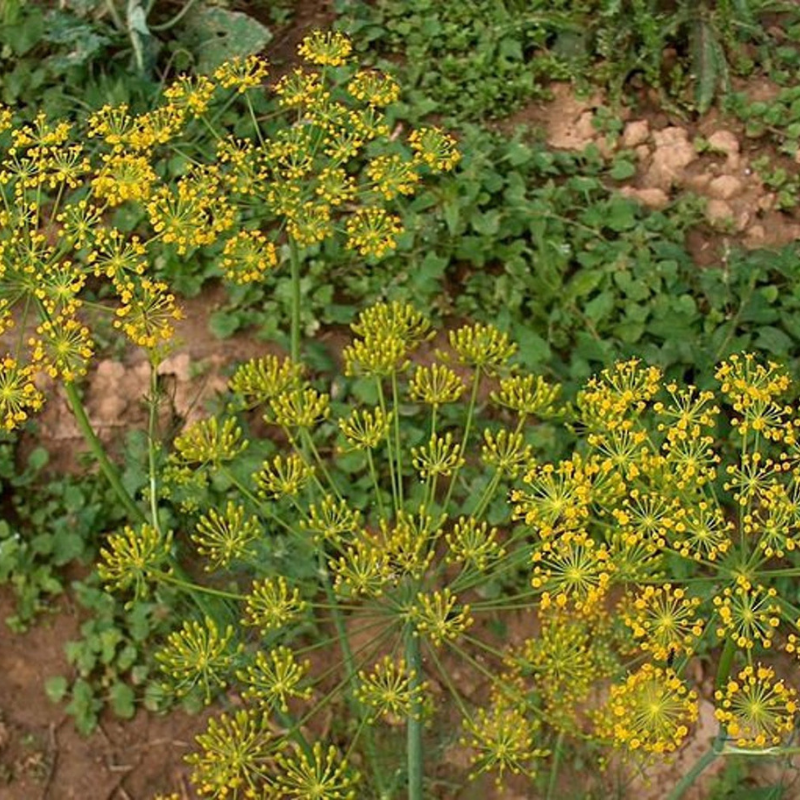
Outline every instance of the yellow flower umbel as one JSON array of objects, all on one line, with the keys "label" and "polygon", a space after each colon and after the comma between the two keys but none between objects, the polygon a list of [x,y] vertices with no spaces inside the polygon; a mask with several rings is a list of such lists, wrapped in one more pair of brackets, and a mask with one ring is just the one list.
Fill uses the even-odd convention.
[{"label": "yellow flower umbel", "polygon": [[698,715],[697,695],[685,685],[672,669],[664,669],[645,663],[641,668],[628,676],[624,684],[612,686],[609,700],[596,717],[597,733],[612,738],[614,742],[632,752],[641,751],[648,754],[663,754],[673,752],[682,745]]},{"label": "yellow flower umbel", "polygon": [[271,786],[274,773],[277,746],[267,718],[260,714],[244,710],[240,710],[231,716],[225,714],[209,719],[206,731],[197,735],[196,740],[200,750],[187,756],[187,762],[193,766],[192,781],[204,797],[223,798],[239,796],[243,798],[255,798],[263,794],[264,788]]},{"label": "yellow flower umbel", "polygon": [[210,703],[214,693],[226,687],[231,676],[237,656],[241,649],[241,645],[234,645],[234,629],[229,625],[222,633],[214,621],[207,617],[202,622],[191,620],[184,623],[181,629],[170,634],[166,645],[159,650],[156,656],[162,670],[168,677],[173,691],[179,696],[185,695],[196,687],[200,687],[205,702]]},{"label": "yellow flower umbel", "polygon": [[795,690],[786,686],[782,680],[776,680],[773,668],[749,665],[739,672],[737,677],[728,681],[724,689],[714,693],[717,704],[716,716],[737,747],[751,749],[764,749],[780,744],[792,734],[798,709]]}]

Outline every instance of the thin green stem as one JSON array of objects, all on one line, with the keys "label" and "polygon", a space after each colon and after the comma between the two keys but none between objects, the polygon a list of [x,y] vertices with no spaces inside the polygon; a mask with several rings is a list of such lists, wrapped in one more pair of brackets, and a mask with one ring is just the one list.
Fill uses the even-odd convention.
[{"label": "thin green stem", "polygon": [[92,426],[76,388],[73,382],[65,382],[64,386],[68,403],[86,443],[104,475],[132,520],[141,523],[146,523],[147,519],[144,513],[136,504],[134,500],[122,484],[118,471],[108,458],[102,443],[97,436]]},{"label": "thin green stem", "polygon": [[376,500],[380,517],[385,520],[385,510],[383,502],[381,489],[379,483],[372,453],[370,448],[366,448],[366,453],[369,470],[375,493]]},{"label": "thin green stem", "polygon": [[158,376],[155,364],[150,361],[150,396],[148,402],[149,407],[148,422],[148,435],[147,439],[148,451],[149,481],[149,492],[150,510],[153,526],[157,532],[161,532],[158,510],[158,488],[156,454],[156,439],[158,419]]},{"label": "thin green stem", "polygon": [[[194,597],[199,593],[209,595],[239,602],[246,600],[246,596],[233,592],[221,590],[195,583],[187,578],[181,576],[183,572],[177,575],[173,573],[153,570],[152,575],[162,582],[167,583],[182,589]],[[205,606],[200,607],[205,610]]]},{"label": "thin green stem", "polygon": [[[392,488],[393,506],[396,512],[401,509],[398,503],[397,482],[401,479],[395,473],[395,463],[394,459],[392,437],[388,430],[386,434],[387,453],[390,472],[390,479]],[[378,392],[379,406],[384,416],[386,416],[387,412],[386,402],[380,377],[375,377]],[[397,415],[397,409],[394,409],[394,415]]]},{"label": "thin green stem", "polygon": [[395,455],[397,468],[396,471],[398,482],[398,491],[399,503],[398,510],[402,509],[403,505],[403,485],[402,450],[400,432],[398,387],[396,372],[392,372],[391,378],[392,394],[394,413]]},{"label": "thin green stem", "polygon": [[[461,445],[460,452],[460,462],[463,463],[475,410],[481,378],[481,369],[478,365],[475,369],[472,388],[464,430],[464,434]],[[460,472],[460,464],[454,471],[450,483],[448,491],[443,507],[445,511],[449,508],[449,504]]]},{"label": "thin green stem", "polygon": [[494,473],[481,498],[476,508],[471,515],[476,519],[481,519],[486,508],[493,499],[502,476],[501,470],[497,469]]},{"label": "thin green stem", "polygon": [[410,689],[414,698],[407,721],[407,758],[408,780],[408,800],[423,800],[423,733],[421,689],[423,680],[422,675],[422,662],[419,637],[415,629],[411,628],[406,630],[406,660],[409,673]]},{"label": "thin green stem", "polygon": [[300,270],[300,254],[296,243],[293,238],[289,237],[289,246],[290,254],[292,301],[291,310],[290,355],[295,364],[300,362],[300,321],[301,299]]},{"label": "thin green stem", "polygon": [[563,751],[563,744],[565,736],[565,731],[560,730],[556,742],[553,749],[553,764],[550,772],[546,796],[545,800],[551,800],[555,795],[557,777]]},{"label": "thin green stem", "polygon": [[[344,661],[346,683],[350,688],[355,685],[357,678],[357,668],[343,616],[338,607],[338,602],[331,583],[323,551],[321,547],[318,552],[319,570],[323,578],[324,589],[326,594]],[[380,765],[372,727],[367,726],[365,737],[365,752],[373,773],[378,790],[378,795],[382,796],[386,783]],[[346,693],[348,702],[356,716],[363,717],[363,709],[358,701],[352,696],[352,689]]]},{"label": "thin green stem", "polygon": [[190,11],[196,0],[186,0],[184,6],[171,18],[165,22],[157,25],[150,25],[148,30],[157,32],[168,30],[174,26]]},{"label": "thin green stem", "polygon": [[[340,501],[342,497],[335,482],[329,472],[324,461],[321,457],[308,430],[304,428],[301,431],[301,437],[304,447],[307,447],[323,475],[328,485],[329,490],[333,492]],[[325,487],[320,484],[319,489],[325,494]]]}]

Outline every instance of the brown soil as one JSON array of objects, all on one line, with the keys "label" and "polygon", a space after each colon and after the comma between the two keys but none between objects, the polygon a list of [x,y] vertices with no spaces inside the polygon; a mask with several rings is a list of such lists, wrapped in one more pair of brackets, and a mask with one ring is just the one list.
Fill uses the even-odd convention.
[{"label": "brown soil", "polygon": [[[80,736],[62,706],[53,704],[46,696],[43,687],[47,678],[71,673],[62,648],[71,639],[78,638],[79,615],[67,602],[61,602],[30,631],[21,635],[10,635],[5,627],[0,632],[0,796],[5,800],[147,800],[159,792],[177,792],[180,798],[194,797],[188,789],[187,770],[182,763],[182,757],[190,748],[194,736],[203,726],[203,720],[177,711],[161,717],[140,710],[132,720],[123,723],[111,717],[104,717],[96,732],[87,738]],[[9,592],[3,588],[0,592],[0,620],[9,615],[13,607]]]}]

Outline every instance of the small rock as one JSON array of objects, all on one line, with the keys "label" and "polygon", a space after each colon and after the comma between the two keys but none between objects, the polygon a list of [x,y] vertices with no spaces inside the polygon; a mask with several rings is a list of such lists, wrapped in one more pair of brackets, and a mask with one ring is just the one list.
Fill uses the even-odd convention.
[{"label": "small rock", "polygon": [[745,185],[742,180],[732,175],[721,175],[711,180],[708,186],[708,193],[711,197],[723,200],[727,200],[741,193]]},{"label": "small rock", "polygon": [[649,188],[637,189],[629,186],[625,186],[620,189],[620,193],[624,196],[629,197],[638,201],[649,208],[662,209],[669,203],[669,197],[666,192],[661,189],[655,188]]},{"label": "small rock", "polygon": [[723,129],[714,132],[707,140],[712,149],[723,153],[727,156],[735,155],[740,152],[740,145],[738,140],[732,132]]},{"label": "small rock", "polygon": [[776,200],[776,193],[767,193],[758,199],[757,203],[758,207],[761,211],[768,211],[772,210],[775,204]]},{"label": "small rock", "polygon": [[635,152],[637,159],[641,162],[643,162],[650,157],[651,151],[648,145],[642,144],[635,148],[634,152]]},{"label": "small rock", "polygon": [[688,130],[675,126],[671,126],[655,132],[654,131],[653,138],[657,147],[664,147],[677,145],[690,144],[688,140]]},{"label": "small rock", "polygon": [[685,178],[683,170],[699,156],[688,139],[688,133],[684,128],[670,127],[654,133],[653,136],[656,146],[651,165],[644,179],[644,183],[647,187],[660,188],[668,192],[676,184],[680,184]]},{"label": "small rock", "polygon": [[705,194],[712,180],[712,176],[707,173],[699,173],[701,174],[693,175],[686,179],[685,186],[690,190],[700,194]]},{"label": "small rock", "polygon": [[647,120],[636,120],[627,124],[624,129],[622,137],[622,147],[632,149],[647,142],[649,138],[650,134],[649,124]]},{"label": "small rock", "polygon": [[734,221],[734,213],[733,209],[726,201],[718,199],[713,199],[708,202],[705,212],[708,221],[712,224],[726,227],[731,225]]},{"label": "small rock", "polygon": [[757,224],[750,227],[747,231],[746,235],[743,240],[743,245],[749,249],[758,249],[764,247],[766,239],[766,232],[764,226],[759,224]]},{"label": "small rock", "polygon": [[586,111],[581,114],[576,123],[574,133],[581,140],[590,141],[596,136],[597,132],[594,126],[593,121],[594,115],[592,111]]}]

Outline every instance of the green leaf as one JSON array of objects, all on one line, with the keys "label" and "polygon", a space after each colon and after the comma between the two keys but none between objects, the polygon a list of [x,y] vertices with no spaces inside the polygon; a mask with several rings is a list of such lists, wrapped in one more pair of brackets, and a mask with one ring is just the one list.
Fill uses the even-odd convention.
[{"label": "green leaf", "polygon": [[222,309],[211,313],[209,320],[209,328],[214,335],[221,339],[230,338],[241,326],[241,321],[238,314],[234,313],[229,310]]},{"label": "green leaf", "polygon": [[506,152],[506,157],[509,163],[513,166],[520,166],[529,162],[532,156],[532,149],[527,145],[518,141],[514,141],[508,144]]},{"label": "green leaf", "polygon": [[123,719],[129,719],[133,717],[136,711],[135,704],[135,694],[132,688],[125,683],[117,682],[112,685],[109,694],[109,698],[112,709],[115,715]]},{"label": "green leaf", "polygon": [[636,165],[630,160],[623,158],[618,158],[609,172],[610,177],[616,180],[625,180],[633,177],[636,173]]},{"label": "green leaf", "polygon": [[45,681],[45,692],[48,698],[54,702],[60,702],[64,697],[68,690],[68,680],[63,676],[52,676]]},{"label": "green leaf", "polygon": [[573,279],[568,286],[573,297],[578,298],[588,295],[600,284],[604,277],[603,273],[598,270],[587,270],[580,271]]},{"label": "green leaf", "polygon": [[459,204],[454,200],[447,200],[443,206],[443,214],[448,231],[451,236],[455,236],[458,232],[459,228],[460,212]]},{"label": "green leaf", "polygon": [[584,313],[587,318],[596,324],[610,314],[615,305],[615,295],[612,291],[606,290],[588,302],[584,308]]},{"label": "green leaf", "polygon": [[791,352],[793,348],[793,341],[787,334],[778,328],[773,326],[759,327],[754,345],[758,348],[765,350],[777,356],[785,356]]},{"label": "green leaf", "polygon": [[66,709],[67,713],[74,717],[76,727],[82,735],[88,735],[95,729],[98,719],[98,714],[102,707],[102,701],[95,697],[93,688],[90,683],[82,679],[77,679],[73,685],[72,690],[72,698]]},{"label": "green leaf", "polygon": [[695,102],[699,113],[705,113],[710,107],[713,101],[718,83],[725,65],[725,57],[720,45],[715,36],[713,28],[702,16],[698,16],[693,23],[690,36],[692,71],[696,77],[695,92]]},{"label": "green leaf", "polygon": [[232,11],[218,7],[199,6],[188,15],[185,21],[185,34],[191,41],[198,54],[197,72],[208,74],[214,71],[218,66],[227,60],[237,56],[242,57],[258,53],[269,43],[273,36],[270,30],[251,16],[241,12]]},{"label": "green leaf", "polygon": [[501,212],[496,209],[482,213],[473,214],[470,221],[473,228],[476,232],[484,236],[494,236],[498,231],[500,226]]}]

